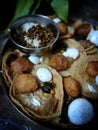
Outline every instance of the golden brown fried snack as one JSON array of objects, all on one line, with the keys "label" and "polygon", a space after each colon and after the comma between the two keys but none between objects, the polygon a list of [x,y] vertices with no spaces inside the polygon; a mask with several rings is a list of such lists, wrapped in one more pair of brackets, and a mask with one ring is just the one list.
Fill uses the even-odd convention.
[{"label": "golden brown fried snack", "polygon": [[[63,102],[64,94],[63,89],[63,85],[62,78],[56,70],[44,64],[39,64],[41,65],[34,65],[33,69],[31,74],[37,79],[38,78],[36,74],[37,70],[42,67],[46,68],[52,73],[53,79],[52,77],[52,81],[54,84],[54,93],[48,93],[44,92],[39,86],[35,91],[31,92],[25,93],[21,93],[15,89],[17,80],[16,81],[17,75],[14,79],[12,84],[10,88],[10,96],[13,102],[18,105],[21,109],[34,118],[35,118],[43,120],[49,120],[55,117],[59,117],[61,114]],[[18,83],[19,86],[17,86],[18,90],[21,90],[23,92],[23,88],[26,92],[28,91]],[[25,86],[27,84],[26,81],[23,81],[23,77],[25,77],[23,74],[22,79],[22,81],[25,82]],[[40,84],[40,82],[41,81],[37,80],[37,83]],[[27,77],[24,79],[26,80],[29,78]],[[31,83],[33,81],[30,81],[30,85]],[[18,81],[20,80],[18,77]],[[28,88],[30,89],[33,87]],[[32,84],[34,84],[33,82]],[[24,83],[23,84],[24,86]]]},{"label": "golden brown fried snack", "polygon": [[58,71],[68,70],[67,69],[69,68],[69,64],[67,58],[65,56],[58,54],[54,54],[53,56],[52,54],[50,61],[49,62],[50,66],[54,68]]},{"label": "golden brown fried snack", "polygon": [[60,35],[64,35],[67,34],[68,28],[67,30],[67,26],[64,22],[60,22],[58,23],[57,24],[57,25],[60,31]]},{"label": "golden brown fried snack", "polygon": [[75,78],[80,84],[82,88],[81,91],[82,95],[93,99],[98,99],[98,86],[96,84],[95,77],[90,76],[86,71],[86,66],[87,68],[88,63],[94,61],[92,62],[98,61],[98,54],[96,53],[92,54],[88,54],[81,44],[78,43],[80,42],[76,42],[76,41],[72,39],[69,39],[65,41],[70,47],[74,47],[78,48],[80,52],[80,56],[70,65],[69,69],[65,70],[66,71],[62,71],[58,72],[64,77],[66,77],[70,76]]},{"label": "golden brown fried snack", "polygon": [[84,37],[86,37],[90,31],[91,29],[91,25],[88,23],[84,23],[78,27],[77,28],[75,31],[75,33]]},{"label": "golden brown fried snack", "polygon": [[5,81],[8,87],[11,85],[12,81],[13,80],[15,75],[25,72],[23,73],[30,73],[33,67],[33,65],[25,58],[21,56],[25,55],[19,51],[17,51],[17,49],[15,50],[9,50],[6,52],[4,54],[2,58],[2,67],[3,75],[5,79]]},{"label": "golden brown fried snack", "polygon": [[72,77],[65,77],[64,76],[63,81],[64,88],[67,94],[72,97],[75,98],[79,96],[81,92],[81,86],[79,82],[75,79]]},{"label": "golden brown fried snack", "polygon": [[24,72],[28,73],[31,72],[32,68],[32,66],[28,60],[23,57],[21,57],[19,56],[18,58],[11,63],[11,68],[12,72],[16,73],[20,73]]},{"label": "golden brown fried snack", "polygon": [[98,75],[98,61],[91,61],[87,64],[86,71],[90,77],[91,76],[94,77]]},{"label": "golden brown fried snack", "polygon": [[35,91],[38,87],[36,80],[36,78],[30,74],[19,74],[15,79],[14,86],[16,91],[20,92],[21,93],[27,93]]}]

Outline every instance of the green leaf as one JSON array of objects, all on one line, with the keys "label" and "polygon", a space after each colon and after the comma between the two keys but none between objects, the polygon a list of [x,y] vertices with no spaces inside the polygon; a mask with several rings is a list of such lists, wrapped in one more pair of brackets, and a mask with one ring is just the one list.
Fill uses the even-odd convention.
[{"label": "green leaf", "polygon": [[69,8],[69,4],[68,0],[57,0],[59,1],[55,0],[51,0],[51,5],[55,12],[57,16],[66,22],[69,22],[67,21],[68,19],[68,14]]},{"label": "green leaf", "polygon": [[17,0],[17,3],[15,13],[13,19],[13,20],[21,16],[28,14],[32,5],[34,2],[34,0]]},{"label": "green leaf", "polygon": [[16,5],[16,7],[14,15],[12,19],[8,25],[9,26],[5,29],[4,33],[6,34],[8,32],[8,28],[14,20],[18,19],[17,18],[27,14],[29,14],[30,9],[32,5],[34,2],[34,0],[17,0]]},{"label": "green leaf", "polygon": [[[36,13],[36,11],[39,7],[42,1],[43,2],[45,1],[41,0],[17,0],[16,5],[15,13],[7,28],[5,29],[5,33],[7,33],[8,28],[12,23],[13,21],[19,17],[20,17],[27,14],[34,13],[32,14]],[[55,0],[45,0],[49,3],[47,4],[50,4],[57,16],[59,17],[66,22],[67,22],[68,18],[68,11],[69,5],[68,0],[57,0],[59,1]]]},{"label": "green leaf", "polygon": [[30,12],[31,14],[35,14],[37,9],[38,9],[40,5],[42,0],[36,0],[33,4]]}]

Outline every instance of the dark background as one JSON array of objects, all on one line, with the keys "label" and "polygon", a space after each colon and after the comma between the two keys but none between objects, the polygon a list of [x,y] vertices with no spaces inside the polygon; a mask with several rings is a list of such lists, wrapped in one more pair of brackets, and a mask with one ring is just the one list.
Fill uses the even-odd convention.
[{"label": "dark background", "polygon": [[[71,15],[80,17],[80,16],[82,17],[91,18],[95,20],[98,20],[98,0],[69,0],[69,16],[71,16]],[[18,0],[0,0],[0,29],[5,29],[7,25],[10,21],[12,18],[13,17],[16,6],[16,1]],[[41,6],[39,10],[37,12],[39,13],[46,14],[52,11],[50,11],[51,9],[52,8],[45,5],[47,5],[46,0],[43,0],[41,4]],[[36,1],[38,0],[34,0]]]},{"label": "dark background", "polygon": [[0,29],[2,29],[6,28],[7,24],[9,23],[11,19],[14,14],[14,13],[16,6],[16,0],[0,0]]}]

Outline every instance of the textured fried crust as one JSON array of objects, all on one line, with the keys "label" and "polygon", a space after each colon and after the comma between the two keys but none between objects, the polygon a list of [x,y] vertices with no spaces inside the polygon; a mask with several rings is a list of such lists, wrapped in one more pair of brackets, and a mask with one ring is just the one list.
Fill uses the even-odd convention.
[{"label": "textured fried crust", "polygon": [[59,54],[55,54],[51,56],[49,64],[50,64],[50,66],[54,68],[58,71],[67,70],[69,68],[69,64],[67,58],[64,56]]},{"label": "textured fried crust", "polygon": [[15,83],[14,84],[15,90],[21,93],[27,93],[35,91],[38,87],[36,80],[36,78],[30,74],[19,74],[15,79]]},{"label": "textured fried crust", "polygon": [[10,96],[13,101],[14,102],[24,110],[28,113],[34,118],[36,118],[44,120],[48,120],[52,118],[60,116],[61,114],[63,102],[64,93],[63,91],[63,87],[62,78],[56,70],[46,65],[42,64],[38,65],[35,65],[32,71],[32,75],[37,78],[36,76],[36,72],[38,68],[43,67],[47,68],[47,70],[48,68],[50,72],[51,71],[53,77],[52,81],[55,85],[54,91],[56,92],[53,94],[45,94],[40,88],[34,91],[35,92],[21,93],[17,93],[15,90],[15,85],[14,87],[15,81],[15,79],[13,82],[11,87],[10,88]]},{"label": "textured fried crust", "polygon": [[[32,70],[33,66],[31,65],[29,61],[22,57],[23,54],[19,51],[16,50],[18,49],[14,50],[10,50],[4,53],[3,57],[2,58],[2,67],[3,75],[5,79],[5,81],[8,87],[10,87],[11,84],[13,79],[14,79],[15,75],[16,75],[23,72],[28,73]],[[11,54],[12,56],[14,54],[18,56],[19,56],[16,60],[12,61],[10,65],[7,64],[8,58]]]},{"label": "textured fried crust", "polygon": [[[92,98],[98,99],[98,88],[95,82],[95,78],[91,77],[86,71],[86,68],[89,62],[92,61],[97,61],[98,63],[98,54],[96,53],[95,53],[91,55],[90,53],[90,56],[87,52],[86,54],[86,51],[78,42],[73,39],[67,39],[69,40],[65,40],[66,44],[67,42],[70,47],[74,47],[78,48],[80,52],[80,56],[73,62],[68,70],[62,71],[59,73],[64,77],[69,76],[73,77],[79,82],[82,87],[82,94],[87,97]],[[91,89],[88,86],[89,83],[92,87]],[[92,89],[92,91],[90,90]],[[94,88],[94,92],[93,90]]]}]

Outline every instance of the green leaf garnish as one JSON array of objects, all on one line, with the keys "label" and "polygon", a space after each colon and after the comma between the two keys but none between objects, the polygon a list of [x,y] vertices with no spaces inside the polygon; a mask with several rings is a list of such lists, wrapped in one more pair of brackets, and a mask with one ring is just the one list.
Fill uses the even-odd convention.
[{"label": "green leaf garnish", "polygon": [[66,22],[68,22],[68,16],[69,4],[68,0],[57,0],[59,1],[55,0],[52,0],[51,5],[58,17],[59,17]]},{"label": "green leaf garnish", "polygon": [[[40,7],[41,3],[41,2],[45,2],[42,0],[17,0],[16,3],[16,7],[14,15],[12,19],[5,30],[5,34],[6,32],[7,34],[8,28],[12,23],[13,21],[20,17],[24,15],[31,14],[37,13],[36,12],[39,7]],[[46,0],[46,1],[52,8],[57,16],[63,20],[63,21],[68,22],[68,17],[69,5],[69,1],[67,0],[57,0],[59,1],[55,0]],[[44,8],[42,7],[41,7],[42,9]],[[45,8],[47,8],[46,6]]]}]

